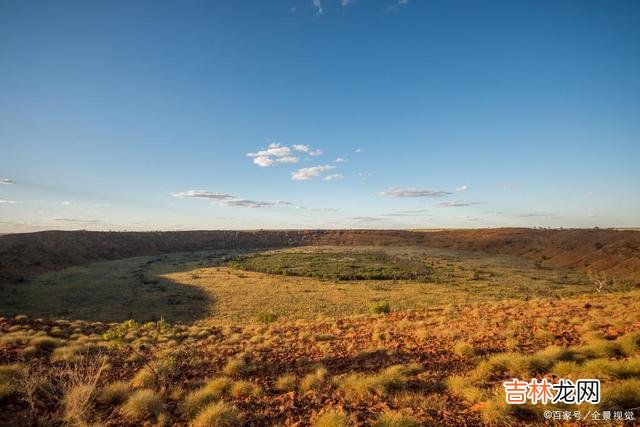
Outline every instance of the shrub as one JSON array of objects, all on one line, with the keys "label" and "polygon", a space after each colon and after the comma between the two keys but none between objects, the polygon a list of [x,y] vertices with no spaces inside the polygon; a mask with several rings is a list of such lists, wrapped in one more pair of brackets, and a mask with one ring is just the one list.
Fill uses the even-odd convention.
[{"label": "shrub", "polygon": [[241,417],[237,408],[220,401],[216,403],[211,403],[202,409],[193,421],[191,425],[193,427],[232,427],[241,425]]},{"label": "shrub", "polygon": [[348,427],[352,425],[352,423],[348,415],[344,411],[335,409],[331,409],[321,413],[316,419],[313,424],[314,427]]},{"label": "shrub", "polygon": [[401,412],[397,411],[386,411],[379,415],[375,421],[374,426],[379,427],[417,427],[421,424],[417,420]]},{"label": "shrub", "polygon": [[140,389],[131,395],[122,408],[122,415],[126,418],[133,421],[141,421],[148,418],[158,418],[163,411],[163,401],[152,389]]},{"label": "shrub", "polygon": [[296,377],[290,374],[286,374],[279,377],[276,382],[276,389],[283,391],[291,391],[295,390],[296,386]]},{"label": "shrub", "polygon": [[387,314],[391,312],[391,309],[389,303],[385,301],[381,301],[374,304],[369,307],[369,312],[372,314]]}]

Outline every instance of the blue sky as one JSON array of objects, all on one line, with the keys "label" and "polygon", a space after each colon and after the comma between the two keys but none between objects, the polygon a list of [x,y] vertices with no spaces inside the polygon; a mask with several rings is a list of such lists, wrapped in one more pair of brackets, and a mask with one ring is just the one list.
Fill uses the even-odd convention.
[{"label": "blue sky", "polygon": [[58,229],[134,230],[296,228],[420,228],[517,226],[610,227],[640,226],[640,2],[633,0],[520,1],[392,0],[188,1],[32,2],[0,0],[0,232]]}]

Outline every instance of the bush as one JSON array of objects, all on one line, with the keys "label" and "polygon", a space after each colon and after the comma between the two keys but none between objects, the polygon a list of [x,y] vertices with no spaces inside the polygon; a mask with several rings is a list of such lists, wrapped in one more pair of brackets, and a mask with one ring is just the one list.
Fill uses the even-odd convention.
[{"label": "bush", "polygon": [[371,314],[387,314],[391,312],[391,309],[389,303],[385,301],[380,301],[370,306],[369,310]]},{"label": "bush", "polygon": [[229,405],[221,401],[215,403],[211,403],[206,406],[202,410],[193,421],[191,425],[193,427],[232,427],[241,425],[241,416],[237,408]]}]

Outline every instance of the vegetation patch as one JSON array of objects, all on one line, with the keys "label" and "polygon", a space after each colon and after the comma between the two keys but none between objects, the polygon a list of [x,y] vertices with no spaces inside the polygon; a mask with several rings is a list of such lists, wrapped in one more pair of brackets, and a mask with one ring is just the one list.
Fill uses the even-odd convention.
[{"label": "vegetation patch", "polygon": [[225,264],[229,267],[256,272],[289,276],[301,276],[329,280],[349,281],[354,280],[411,280],[428,282],[432,276],[432,268],[424,261],[406,257],[395,256],[383,251],[359,251],[337,252],[330,251],[298,252],[285,251],[281,252],[267,253],[236,257]]}]

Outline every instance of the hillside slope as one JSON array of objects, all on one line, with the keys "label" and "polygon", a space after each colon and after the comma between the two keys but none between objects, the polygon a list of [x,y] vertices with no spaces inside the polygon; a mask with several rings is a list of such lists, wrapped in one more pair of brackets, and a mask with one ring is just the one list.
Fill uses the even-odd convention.
[{"label": "hillside slope", "polygon": [[119,259],[127,257],[209,249],[288,247],[310,245],[416,245],[522,256],[540,261],[543,266],[569,267],[640,283],[640,232],[632,230],[601,230],[593,229],[537,230],[522,228],[492,229],[425,231],[379,230],[315,230],[139,232],[48,231],[0,236],[0,283],[18,280],[44,272],[97,261]]}]

